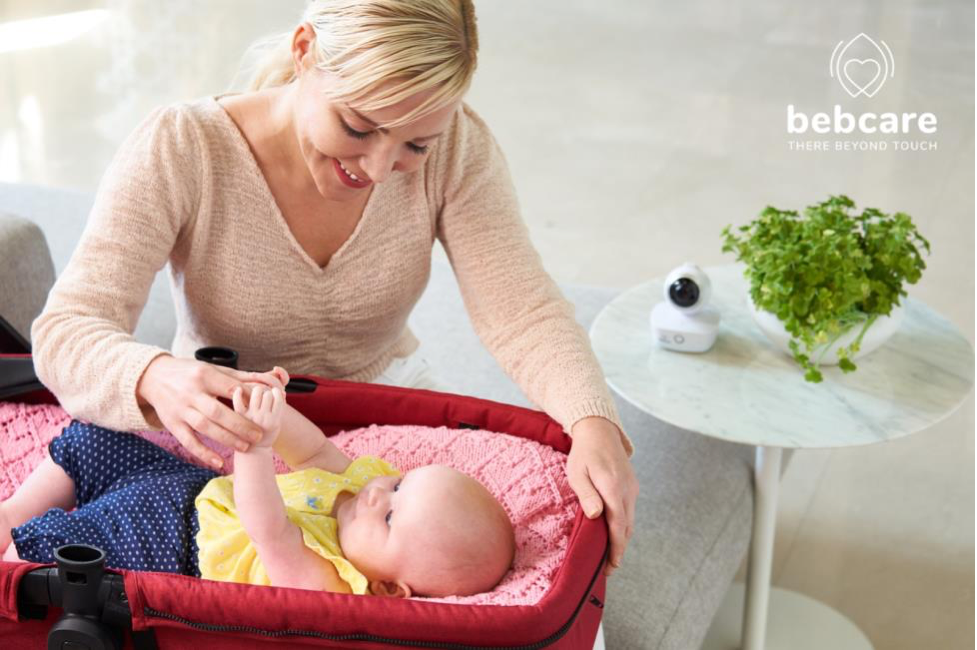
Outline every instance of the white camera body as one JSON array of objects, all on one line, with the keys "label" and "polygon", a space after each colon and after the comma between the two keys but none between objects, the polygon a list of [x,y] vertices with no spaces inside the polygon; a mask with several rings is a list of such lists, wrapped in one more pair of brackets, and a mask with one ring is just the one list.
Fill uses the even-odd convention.
[{"label": "white camera body", "polygon": [[651,312],[650,322],[654,340],[660,347],[683,352],[705,352],[711,348],[718,336],[720,313],[714,306],[709,305],[712,289],[709,277],[694,263],[686,263],[670,272],[665,281],[663,291],[665,300],[657,304]]}]

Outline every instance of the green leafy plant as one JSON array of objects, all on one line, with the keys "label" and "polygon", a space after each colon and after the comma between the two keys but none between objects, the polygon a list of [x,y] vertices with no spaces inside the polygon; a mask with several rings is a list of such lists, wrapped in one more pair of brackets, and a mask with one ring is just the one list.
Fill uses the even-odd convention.
[{"label": "green leafy plant", "polygon": [[[791,336],[789,346],[795,360],[805,371],[806,381],[821,382],[819,365],[825,351],[852,327],[861,325],[861,331],[851,345],[838,349],[839,367],[846,373],[857,369],[851,358],[858,352],[864,334],[880,316],[888,315],[905,294],[903,283],[917,283],[925,266],[918,247],[930,251],[929,242],[918,232],[909,215],[899,212],[890,215],[869,207],[857,215],[854,201],[840,194],[805,209],[803,216],[794,211],[784,211],[768,206],[749,224],[738,228],[735,235],[730,224],[723,229],[723,252],[735,252],[738,260],[746,262],[751,286],[750,294],[756,308],[775,314]],[[813,359],[817,349],[822,347],[820,355]]]}]

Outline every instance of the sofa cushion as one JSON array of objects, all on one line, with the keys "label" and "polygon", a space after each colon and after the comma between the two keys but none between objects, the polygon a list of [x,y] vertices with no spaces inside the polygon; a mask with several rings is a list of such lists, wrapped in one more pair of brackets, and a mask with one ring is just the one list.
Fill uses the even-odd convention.
[{"label": "sofa cushion", "polygon": [[0,212],[0,300],[0,314],[24,339],[29,340],[31,323],[43,309],[47,294],[55,279],[54,266],[41,229],[33,222],[23,217]]}]

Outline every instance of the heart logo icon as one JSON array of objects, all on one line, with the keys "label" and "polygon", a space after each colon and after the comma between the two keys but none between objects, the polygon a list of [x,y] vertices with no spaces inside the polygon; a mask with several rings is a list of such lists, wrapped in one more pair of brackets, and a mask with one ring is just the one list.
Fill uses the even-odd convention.
[{"label": "heart logo icon", "polygon": [[832,52],[829,70],[831,76],[837,78],[843,89],[853,98],[863,95],[870,98],[880,90],[888,78],[894,76],[895,63],[888,45],[883,41],[876,42],[865,34],[860,33],[846,44],[840,40]]},{"label": "heart logo icon", "polygon": [[847,80],[856,90],[855,96],[862,94],[871,97],[874,92],[870,94],[869,90],[873,85],[882,73],[882,68],[878,61],[874,59],[850,59],[844,64],[842,72]]}]

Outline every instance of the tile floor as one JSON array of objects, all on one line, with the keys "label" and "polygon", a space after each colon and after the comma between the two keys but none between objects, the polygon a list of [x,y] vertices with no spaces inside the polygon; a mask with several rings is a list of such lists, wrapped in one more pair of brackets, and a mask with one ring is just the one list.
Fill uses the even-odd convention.
[{"label": "tile floor", "polygon": [[[688,259],[707,265],[731,261],[719,251],[722,225],[749,221],[766,204],[797,209],[833,193],[847,193],[860,204],[909,213],[934,246],[928,270],[910,293],[942,312],[974,342],[974,3],[962,0],[911,1],[825,0],[814,3],[762,0],[594,3],[581,0],[484,1],[477,2],[481,44],[480,67],[468,100],[487,120],[506,153],[534,242],[557,280],[625,287],[660,274]],[[923,434],[868,448],[800,452],[783,478],[773,583],[816,597],[849,616],[881,650],[974,648],[974,400],[972,395],[956,413]],[[245,46],[260,35],[292,28],[304,3],[297,0],[209,0],[206,4],[181,0],[0,0],[0,180],[94,190],[115,148],[142,117],[159,104],[223,92],[230,86]],[[938,133],[900,139],[935,143],[936,151],[791,151],[791,139],[816,140],[786,133],[787,104],[809,114],[822,111],[933,112],[938,118]],[[834,46],[862,32],[887,42],[896,70],[876,96],[851,99],[827,73]],[[79,11],[59,43],[60,29],[2,31],[9,22]],[[862,139],[831,135],[828,142]]]}]

